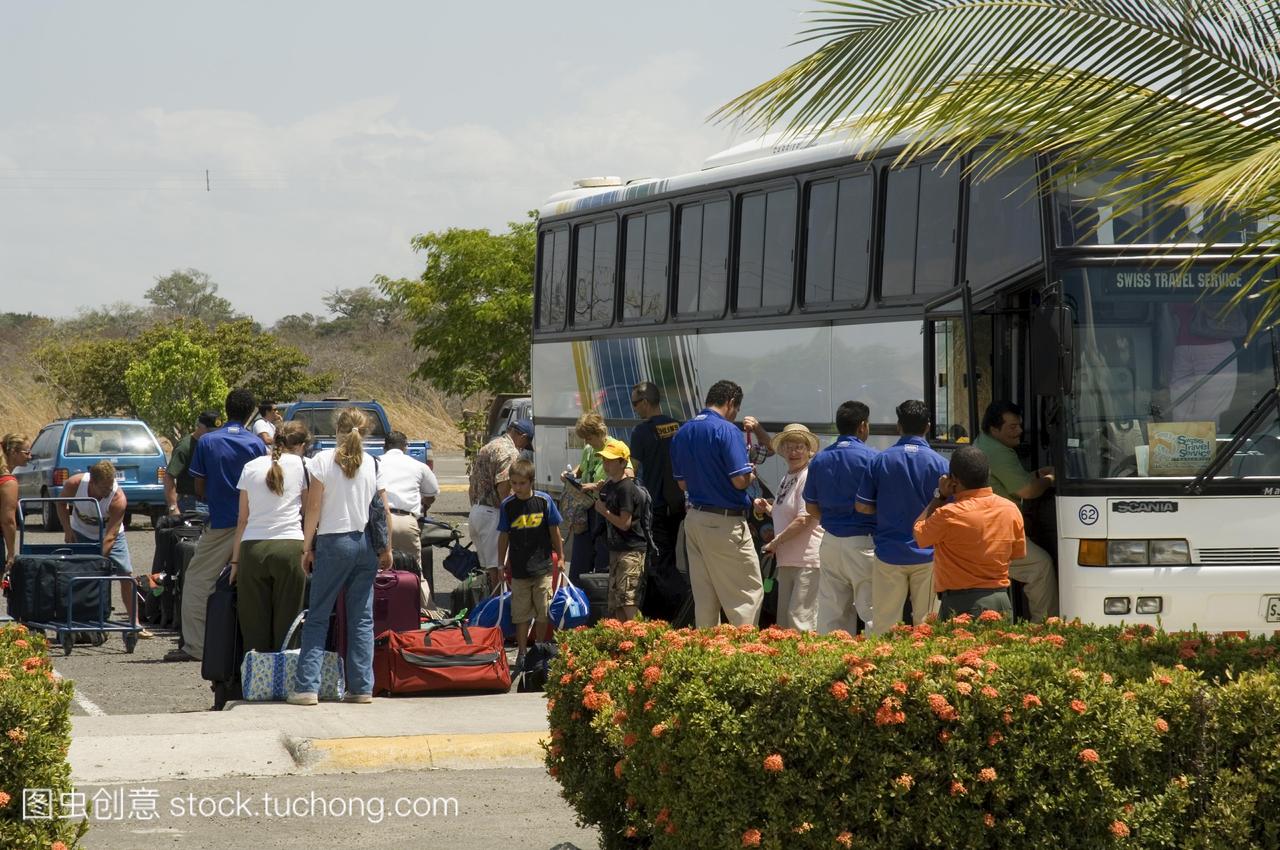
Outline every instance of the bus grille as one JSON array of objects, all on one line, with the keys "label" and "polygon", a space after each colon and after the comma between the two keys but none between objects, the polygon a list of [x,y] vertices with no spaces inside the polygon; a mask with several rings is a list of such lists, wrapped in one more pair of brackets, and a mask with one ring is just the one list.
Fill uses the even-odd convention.
[{"label": "bus grille", "polygon": [[1280,565],[1280,548],[1207,548],[1198,550],[1199,564],[1208,566],[1221,565],[1248,565],[1271,566]]}]

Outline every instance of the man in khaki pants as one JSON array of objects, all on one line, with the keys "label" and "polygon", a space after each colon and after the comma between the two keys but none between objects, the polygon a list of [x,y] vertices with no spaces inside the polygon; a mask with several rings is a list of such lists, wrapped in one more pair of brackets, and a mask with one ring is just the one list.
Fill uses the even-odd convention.
[{"label": "man in khaki pants", "polygon": [[900,439],[896,444],[875,457],[857,497],[857,512],[876,516],[876,529],[873,536],[876,557],[872,581],[872,608],[875,614],[871,631],[878,634],[886,633],[901,620],[904,603],[910,597],[913,623],[920,624],[932,609],[935,601],[933,590],[933,550],[916,544],[913,524],[935,495],[940,477],[948,473],[948,462],[930,448],[925,438],[930,426],[929,410],[923,401],[908,400],[899,405],[896,411]]},{"label": "man in khaki pants", "polygon": [[732,625],[755,624],[763,601],[763,585],[758,557],[746,519],[751,503],[745,491],[755,478],[754,468],[748,458],[744,433],[734,423],[742,405],[743,389],[731,381],[719,381],[709,389],[704,410],[680,427],[670,446],[673,476],[687,495],[689,506],[684,525],[697,628],[717,626],[722,608]]}]

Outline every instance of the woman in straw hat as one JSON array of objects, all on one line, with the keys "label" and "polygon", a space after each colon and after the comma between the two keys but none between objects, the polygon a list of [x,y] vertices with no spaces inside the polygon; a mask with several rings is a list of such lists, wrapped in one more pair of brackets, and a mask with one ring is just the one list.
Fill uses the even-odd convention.
[{"label": "woman in straw hat", "polygon": [[778,596],[777,605],[779,625],[803,631],[816,631],[817,625],[819,574],[819,549],[823,535],[817,518],[807,513],[803,496],[810,460],[820,447],[817,437],[802,424],[790,424],[772,439],[772,449],[788,463],[788,470],[781,480],[775,502],[757,498],[755,505],[757,512],[772,514],[776,535],[763,549],[776,557],[778,568]]}]

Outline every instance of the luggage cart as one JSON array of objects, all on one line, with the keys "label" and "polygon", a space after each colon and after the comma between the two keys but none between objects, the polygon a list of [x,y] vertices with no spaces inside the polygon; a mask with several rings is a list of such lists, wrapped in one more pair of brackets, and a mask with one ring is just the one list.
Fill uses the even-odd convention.
[{"label": "luggage cart", "polygon": [[[89,498],[20,498],[18,507],[19,555],[101,555],[105,536],[104,520],[97,501]],[[104,645],[109,633],[121,632],[126,653],[132,654],[135,650],[141,628],[137,619],[137,603],[135,598],[133,622],[110,620],[111,584],[123,583],[125,595],[137,593],[136,584],[132,576],[109,575],[104,576],[72,576],[67,582],[67,619],[63,621],[21,621],[29,628],[55,633],[55,643],[60,643],[66,656],[70,655],[74,647],[77,633],[88,633],[94,646]],[[41,505],[49,503],[90,502],[98,516],[98,541],[89,543],[28,543],[25,538],[25,510],[27,505]],[[78,584],[97,582],[105,585],[98,596],[97,619],[76,619],[77,614],[85,615],[74,610],[75,591]]]}]

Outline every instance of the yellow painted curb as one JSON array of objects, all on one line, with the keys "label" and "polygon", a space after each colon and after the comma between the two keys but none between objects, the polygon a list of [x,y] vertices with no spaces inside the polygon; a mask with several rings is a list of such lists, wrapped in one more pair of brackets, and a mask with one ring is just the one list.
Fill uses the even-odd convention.
[{"label": "yellow painted curb", "polygon": [[465,493],[469,491],[469,484],[441,484],[439,487],[440,492],[457,493]]},{"label": "yellow painted curb", "polygon": [[546,739],[546,732],[419,735],[415,736],[318,739],[309,741],[313,750],[323,754],[317,767],[323,770],[363,770],[445,768],[481,768],[526,763],[532,766],[541,765],[543,761],[542,741]]}]

